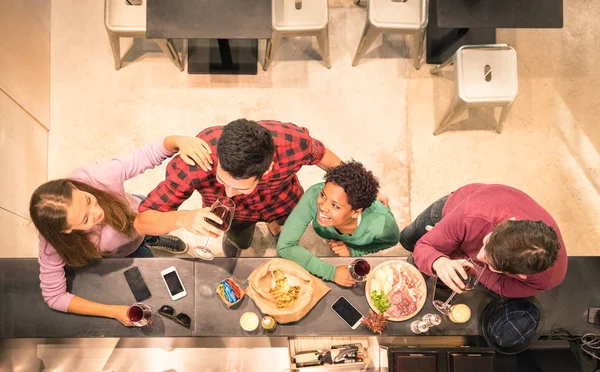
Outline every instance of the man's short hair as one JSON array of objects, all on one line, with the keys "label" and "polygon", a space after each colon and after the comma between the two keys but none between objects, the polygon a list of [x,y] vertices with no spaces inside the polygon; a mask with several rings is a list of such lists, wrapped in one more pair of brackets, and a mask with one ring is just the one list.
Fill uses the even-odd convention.
[{"label": "man's short hair", "polygon": [[243,119],[238,119],[224,126],[217,145],[217,155],[219,163],[222,169],[236,179],[248,179],[252,177],[260,179],[264,173],[268,170],[273,159],[275,147],[271,132],[254,121]]},{"label": "man's short hair", "polygon": [[520,220],[506,220],[495,227],[485,248],[487,257],[492,267],[496,270],[512,274],[521,274],[525,275],[543,272],[555,263],[561,246],[555,230],[542,221]]}]

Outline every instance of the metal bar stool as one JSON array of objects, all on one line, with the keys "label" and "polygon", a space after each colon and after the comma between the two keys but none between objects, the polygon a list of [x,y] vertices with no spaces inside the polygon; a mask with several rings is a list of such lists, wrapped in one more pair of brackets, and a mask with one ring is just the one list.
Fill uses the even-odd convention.
[{"label": "metal bar stool", "polygon": [[[146,38],[146,0],[105,0],[105,9],[104,20],[114,58],[115,69],[119,70],[121,66],[120,45],[120,37]],[[153,39],[161,49],[182,72],[183,70],[183,64],[176,49],[172,39]]]},{"label": "metal bar stool", "polygon": [[454,78],[456,85],[456,94],[433,134],[436,135],[442,132],[448,125],[452,118],[464,110],[471,107],[502,107],[496,129],[497,133],[501,133],[504,122],[518,93],[518,76],[516,51],[507,44],[495,44],[491,45],[470,45],[459,48],[454,55],[443,63],[431,69],[432,75],[437,73],[450,64],[455,64],[454,73]]},{"label": "metal bar stool", "polygon": [[377,36],[382,33],[397,33],[411,35],[415,38],[416,50],[414,60],[414,65],[417,70],[421,67],[421,61],[428,20],[427,11],[428,4],[426,0],[369,0],[367,14],[367,19],[363,33],[353,60],[351,65],[356,66],[369,48]]},{"label": "metal bar stool", "polygon": [[263,68],[266,72],[272,62],[275,54],[279,48],[282,37],[295,36],[316,36],[320,51],[324,63],[327,68],[331,68],[329,49],[328,24],[328,7],[327,0],[272,0],[272,37],[267,42]]}]

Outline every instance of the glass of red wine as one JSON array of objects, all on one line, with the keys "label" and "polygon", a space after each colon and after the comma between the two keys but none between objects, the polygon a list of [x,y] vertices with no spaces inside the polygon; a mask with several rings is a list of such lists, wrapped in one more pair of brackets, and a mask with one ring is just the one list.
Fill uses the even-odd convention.
[{"label": "glass of red wine", "polygon": [[[227,197],[218,197],[212,206],[210,211],[222,220],[220,224],[206,217],[205,221],[222,231],[227,232],[231,226],[235,210],[235,202],[231,199]],[[211,238],[209,236],[204,246],[198,246],[194,247],[194,253],[196,256],[205,260],[211,260],[215,257],[208,247]]]},{"label": "glass of red wine", "polygon": [[359,282],[363,282],[366,280],[371,268],[369,264],[365,259],[360,258],[355,260],[348,266],[349,272],[353,280]]},{"label": "glass of red wine", "polygon": [[143,303],[139,302],[132,305],[128,308],[127,315],[128,319],[132,322],[133,326],[138,327],[143,327],[147,325],[152,325],[152,311],[151,307]]},{"label": "glass of red wine", "polygon": [[[463,278],[461,274],[456,271],[456,272],[463,282],[464,286],[463,291],[469,291],[473,289],[479,281],[481,275],[485,269],[485,266],[469,257],[463,264],[463,266],[467,274],[467,279]],[[445,302],[438,300],[434,300],[433,303],[434,307],[441,313],[445,315],[449,314],[452,306],[451,302],[457,293],[458,292],[453,292]],[[469,266],[470,263],[473,267]]]}]

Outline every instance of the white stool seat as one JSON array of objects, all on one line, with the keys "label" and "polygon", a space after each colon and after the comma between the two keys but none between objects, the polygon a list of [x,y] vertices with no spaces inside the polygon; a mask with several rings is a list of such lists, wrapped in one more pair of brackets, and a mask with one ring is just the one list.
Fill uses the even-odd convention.
[{"label": "white stool seat", "polygon": [[513,48],[505,44],[496,45],[469,45],[460,47],[453,56],[443,63],[433,68],[430,73],[437,73],[446,66],[454,64],[454,77],[456,85],[456,95],[434,131],[434,135],[441,133],[448,125],[453,117],[463,110],[470,107],[502,107],[496,128],[497,133],[501,133],[504,122],[518,93],[518,77],[516,52]]},{"label": "white stool seat", "polygon": [[418,0],[407,0],[403,2],[388,0],[369,0],[369,21],[374,27],[385,29],[411,30],[418,31],[424,29],[427,25],[427,14],[426,1]]},{"label": "white stool seat", "polygon": [[413,36],[415,40],[415,50],[414,65],[416,69],[420,69],[428,19],[427,0],[407,0],[403,2],[390,0],[369,0],[368,5],[368,12],[367,19],[364,30],[352,63],[353,67],[357,65],[378,35],[384,33],[401,33]]},{"label": "white stool seat", "polygon": [[513,102],[518,92],[518,77],[516,52],[511,48],[501,49],[461,48],[456,53],[456,59],[455,63],[458,97],[466,103],[472,103],[485,102],[489,103],[498,102]]},{"label": "white stool seat", "polygon": [[108,30],[116,33],[137,32],[146,33],[146,0],[142,0],[142,5],[128,5],[126,0],[106,0],[105,15],[105,25]]},{"label": "white stool seat", "polygon": [[321,30],[328,26],[328,13],[327,0],[302,0],[300,9],[296,9],[296,0],[272,0],[272,28],[277,31],[283,32],[288,31],[312,31]]},{"label": "white stool seat", "polygon": [[[119,70],[121,66],[120,47],[120,37],[124,37],[145,38],[146,28],[146,1],[152,0],[131,0],[129,5],[127,0],[105,0],[105,6],[104,21],[113,54],[115,69]],[[154,39],[160,48],[180,70],[183,70],[183,64],[172,40],[170,39]]]},{"label": "white stool seat", "polygon": [[280,45],[282,38],[288,36],[316,36],[320,51],[324,63],[327,68],[331,67],[329,55],[328,20],[328,4],[327,0],[272,0],[272,37],[266,42],[265,60],[263,64],[263,69],[267,71]]}]

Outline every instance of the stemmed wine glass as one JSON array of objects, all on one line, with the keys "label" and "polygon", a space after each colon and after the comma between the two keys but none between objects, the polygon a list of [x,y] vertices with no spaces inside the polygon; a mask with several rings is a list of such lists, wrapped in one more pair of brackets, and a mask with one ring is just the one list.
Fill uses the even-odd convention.
[{"label": "stemmed wine glass", "polygon": [[[468,291],[472,290],[479,281],[479,279],[485,268],[485,266],[475,261],[471,258],[468,258],[462,265],[465,270],[467,274],[467,279],[462,278],[461,274],[457,272],[458,276],[463,280],[464,286],[463,290]],[[441,313],[445,315],[449,314],[451,310],[451,306],[450,303],[457,293],[453,291],[453,292],[445,302],[438,300],[434,300],[433,303],[434,307]],[[469,265],[470,263],[472,267]]]},{"label": "stemmed wine glass", "polygon": [[370,272],[370,264],[364,259],[360,258],[355,260],[348,266],[349,272],[353,280],[357,282],[362,282],[366,281],[367,277]]},{"label": "stemmed wine glass", "polygon": [[[214,214],[222,220],[222,223],[220,224],[206,217],[205,221],[226,233],[228,231],[232,222],[235,210],[235,202],[231,199],[227,197],[218,197],[212,206],[210,212]],[[208,247],[211,237],[208,238],[204,246],[198,246],[194,247],[194,254],[198,257],[207,260],[211,260],[215,257]]]}]

